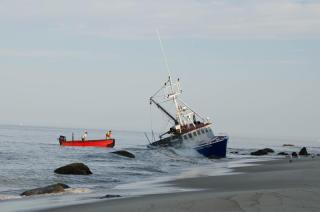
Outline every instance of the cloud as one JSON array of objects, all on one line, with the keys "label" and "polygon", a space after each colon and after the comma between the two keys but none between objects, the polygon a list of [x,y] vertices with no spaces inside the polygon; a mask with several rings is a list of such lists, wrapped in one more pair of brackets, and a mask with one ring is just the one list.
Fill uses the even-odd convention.
[{"label": "cloud", "polygon": [[309,0],[244,0],[240,1],[232,0],[228,1],[218,0],[164,0],[160,1],[140,0],[124,0],[120,1],[114,0],[105,1],[101,0],[57,0],[53,1],[47,0],[33,0],[25,1],[11,0],[0,3],[0,24],[14,27],[29,26],[30,29],[35,28],[45,29],[56,32],[115,38],[128,39],[155,38],[155,28],[159,28],[163,36],[170,37],[223,38],[236,39],[273,38],[271,39],[317,38],[320,34],[320,2]]}]

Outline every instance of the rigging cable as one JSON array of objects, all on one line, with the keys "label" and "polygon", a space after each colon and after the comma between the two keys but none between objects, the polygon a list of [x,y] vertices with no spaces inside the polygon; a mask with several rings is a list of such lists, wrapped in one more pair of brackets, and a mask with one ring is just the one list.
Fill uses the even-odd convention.
[{"label": "rigging cable", "polygon": [[161,50],[163,57],[166,68],[169,76],[170,83],[171,85],[171,73],[168,62],[164,49],[162,41],[160,35],[158,28],[156,31],[157,33],[158,38],[160,45]]},{"label": "rigging cable", "polygon": [[150,125],[151,131],[153,142],[155,142],[154,131],[153,130],[153,126],[152,111],[152,106],[150,103]]}]

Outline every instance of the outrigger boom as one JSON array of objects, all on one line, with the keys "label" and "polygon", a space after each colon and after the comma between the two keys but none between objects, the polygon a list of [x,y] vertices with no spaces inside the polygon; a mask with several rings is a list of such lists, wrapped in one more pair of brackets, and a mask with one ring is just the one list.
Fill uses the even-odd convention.
[{"label": "outrigger boom", "polygon": [[150,104],[154,103],[161,111],[165,113],[168,117],[174,121],[175,125],[178,125],[179,123],[177,119],[175,118],[167,111],[158,103],[152,98],[154,97],[150,97]]}]

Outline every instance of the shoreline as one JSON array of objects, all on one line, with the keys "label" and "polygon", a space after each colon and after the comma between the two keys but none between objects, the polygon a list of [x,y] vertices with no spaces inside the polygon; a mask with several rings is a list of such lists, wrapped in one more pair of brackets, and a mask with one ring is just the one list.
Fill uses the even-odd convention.
[{"label": "shoreline", "polygon": [[125,199],[149,195],[179,193],[192,191],[196,191],[200,190],[196,188],[185,188],[174,186],[168,183],[175,180],[194,178],[201,176],[221,176],[237,174],[233,172],[234,167],[253,166],[258,163],[265,161],[275,160],[280,158],[268,157],[261,157],[259,158],[244,158],[213,161],[211,164],[203,165],[197,167],[181,169],[179,173],[172,175],[159,176],[155,178],[149,178],[142,181],[131,182],[117,185],[106,192],[104,191],[97,191],[80,187],[71,189],[61,193],[55,194],[48,194],[25,197],[15,195],[11,198],[0,202],[0,208],[5,211],[37,211],[60,207],[64,207],[86,203],[94,203],[104,201],[114,200],[117,198],[103,199],[100,198],[106,195],[122,195],[121,199]]},{"label": "shoreline", "polygon": [[285,159],[257,162],[252,162],[257,166],[249,166],[233,168],[234,175],[212,176],[207,176],[173,180],[162,184],[165,186],[170,186],[188,189],[196,189],[198,190],[175,193],[155,194],[124,198],[103,200],[89,203],[45,209],[38,211],[57,212],[65,212],[71,210],[77,210],[78,212],[87,211],[148,211],[209,211],[214,209],[218,211],[287,211],[320,211],[320,179],[320,158],[307,158],[295,159],[290,164],[289,159]]}]

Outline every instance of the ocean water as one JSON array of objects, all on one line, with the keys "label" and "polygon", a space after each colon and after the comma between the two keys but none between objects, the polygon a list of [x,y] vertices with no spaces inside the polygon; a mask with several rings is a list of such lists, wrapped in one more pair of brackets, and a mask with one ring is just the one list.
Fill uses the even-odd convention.
[{"label": "ocean water", "polygon": [[[316,154],[320,153],[320,142],[314,139],[306,140],[292,140],[257,138],[230,137],[227,159],[214,160],[205,158],[192,149],[147,149],[147,141],[143,133],[139,132],[113,131],[113,135],[116,139],[116,145],[114,149],[102,148],[60,147],[57,138],[61,135],[66,135],[70,140],[72,132],[79,139],[84,129],[13,126],[0,126],[0,211],[15,211],[40,208],[80,202],[91,201],[107,194],[118,194],[125,197],[134,195],[178,191],[184,191],[183,189],[166,187],[158,183],[166,180],[198,176],[232,174],[232,168],[238,166],[249,165],[248,162],[260,160],[269,160],[277,158],[276,154],[262,157],[254,157],[249,155],[250,151],[268,146],[278,151],[297,151],[303,146],[307,146],[309,150]],[[20,193],[26,190],[49,185],[55,183],[64,183],[73,188],[62,194],[44,195],[29,197],[20,197]],[[54,173],[54,169],[73,162],[82,162],[89,166],[94,175],[86,176],[58,175]],[[124,149],[136,155],[136,159],[132,159],[119,156],[110,153],[111,151]],[[104,138],[105,130],[88,129],[88,138]],[[296,147],[281,147],[286,143],[296,144]],[[238,152],[238,154],[231,153]]]}]

